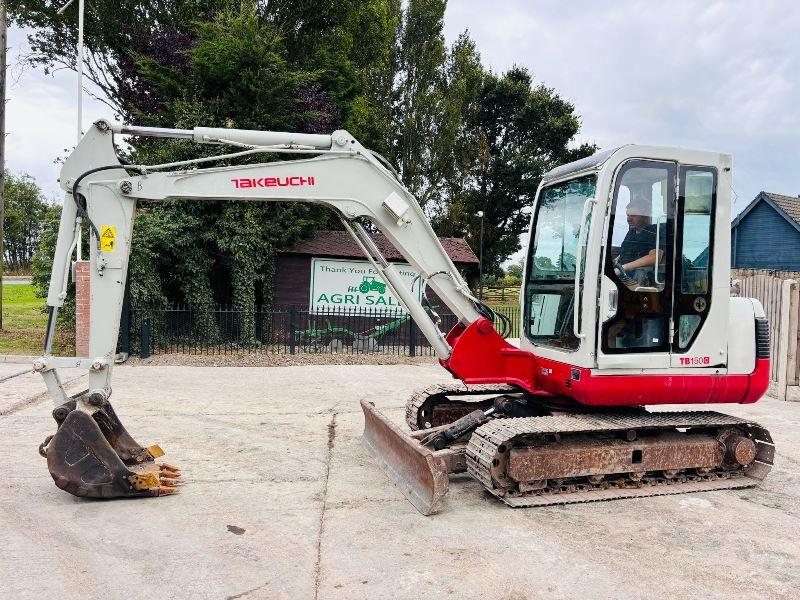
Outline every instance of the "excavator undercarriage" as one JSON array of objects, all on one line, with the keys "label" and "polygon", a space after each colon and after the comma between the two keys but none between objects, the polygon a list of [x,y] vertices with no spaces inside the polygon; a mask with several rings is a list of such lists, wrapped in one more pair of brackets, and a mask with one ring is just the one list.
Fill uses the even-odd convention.
[{"label": "excavator undercarriage", "polygon": [[[407,404],[406,419],[413,432],[406,434],[379,413],[371,403],[361,401],[365,419],[364,443],[367,449],[418,510],[427,515],[438,511],[449,487],[449,474],[467,472],[492,494],[511,507],[538,506],[749,487],[757,485],[771,469],[775,449],[768,431],[754,422],[711,411],[669,412],[650,412],[642,408],[584,412],[541,406],[510,386],[462,385],[437,385],[415,392]],[[512,416],[527,412],[538,416]],[[442,422],[448,417],[456,417],[452,423]]]}]

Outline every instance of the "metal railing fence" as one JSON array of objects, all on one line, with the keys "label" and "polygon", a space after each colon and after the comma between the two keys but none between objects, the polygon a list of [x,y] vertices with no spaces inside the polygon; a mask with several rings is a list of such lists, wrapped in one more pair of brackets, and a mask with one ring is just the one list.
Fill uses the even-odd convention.
[{"label": "metal railing fence", "polygon": [[[123,315],[119,351],[147,358],[152,354],[227,354],[250,353],[290,354],[305,353],[381,354],[412,356],[429,356],[433,354],[431,347],[409,315],[400,309],[352,307],[335,307],[322,311],[311,311],[306,307],[288,306],[269,309],[243,310],[233,306],[215,306],[204,310],[181,304],[155,308],[141,308],[133,306]],[[510,338],[519,337],[520,312],[518,306],[492,308],[507,316],[511,324]],[[456,318],[450,311],[436,308],[441,321],[440,328],[447,333],[456,323]]]}]

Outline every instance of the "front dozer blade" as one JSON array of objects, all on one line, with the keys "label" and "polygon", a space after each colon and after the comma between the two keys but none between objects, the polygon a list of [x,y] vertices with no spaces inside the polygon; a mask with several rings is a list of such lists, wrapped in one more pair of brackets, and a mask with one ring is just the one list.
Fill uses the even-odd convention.
[{"label": "front dozer blade", "polygon": [[55,434],[43,444],[40,450],[47,460],[48,470],[59,488],[76,496],[101,498],[156,496],[172,494],[178,491],[175,486],[181,483],[179,471],[173,467],[155,462],[154,458],[164,453],[156,446],[144,448],[137,444],[124,428],[108,402],[91,414],[75,407],[77,403],[73,400],[53,411],[59,427]]},{"label": "front dozer blade", "polygon": [[[363,443],[369,453],[412,504],[424,515],[433,514],[441,508],[442,499],[447,493],[449,485],[449,473],[465,471],[466,467],[463,450],[449,449],[434,451],[422,445],[416,437],[406,434],[379,412],[372,403],[362,400],[361,405],[365,419]],[[434,430],[429,430],[420,433],[429,434]]]}]

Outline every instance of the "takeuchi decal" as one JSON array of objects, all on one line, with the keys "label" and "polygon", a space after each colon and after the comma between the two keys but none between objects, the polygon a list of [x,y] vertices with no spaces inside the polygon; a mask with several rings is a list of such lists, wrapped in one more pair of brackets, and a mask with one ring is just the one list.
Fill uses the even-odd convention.
[{"label": "takeuchi decal", "polygon": [[315,178],[312,176],[307,177],[301,176],[288,176],[286,177],[273,177],[251,178],[235,178],[231,179],[236,189],[249,188],[288,187],[315,186]]}]

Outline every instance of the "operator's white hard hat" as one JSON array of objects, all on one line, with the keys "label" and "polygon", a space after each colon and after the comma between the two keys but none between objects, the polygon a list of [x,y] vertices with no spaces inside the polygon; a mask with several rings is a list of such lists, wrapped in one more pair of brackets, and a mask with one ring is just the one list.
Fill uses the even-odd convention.
[{"label": "operator's white hard hat", "polygon": [[626,208],[626,213],[629,215],[636,215],[648,217],[652,216],[652,208],[650,203],[646,198],[633,196],[630,200]]}]

